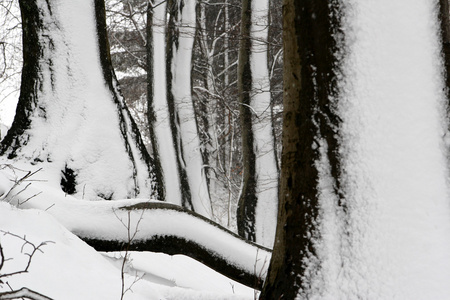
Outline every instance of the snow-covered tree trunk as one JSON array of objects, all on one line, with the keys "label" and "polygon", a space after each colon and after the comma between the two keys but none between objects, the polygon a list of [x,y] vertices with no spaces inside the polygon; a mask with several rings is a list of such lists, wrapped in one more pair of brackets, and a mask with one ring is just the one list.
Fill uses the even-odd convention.
[{"label": "snow-covered tree trunk", "polygon": [[446,91],[446,96],[450,101],[450,41],[450,9],[449,0],[439,0],[439,17],[441,30],[442,48],[444,63],[445,67],[446,85],[447,90]]},{"label": "snow-covered tree trunk", "polygon": [[350,1],[341,7],[341,1],[284,0],[284,110],[282,169],[280,189],[280,209],[275,246],[267,278],[260,299],[394,299],[446,299],[450,292],[446,283],[450,275],[450,225],[447,147],[443,141],[448,124],[440,52],[437,3],[418,1]]},{"label": "snow-covered tree trunk", "polygon": [[245,0],[242,7],[241,40],[239,59],[238,83],[241,106],[241,118],[244,170],[244,180],[238,210],[238,226],[239,234],[248,239],[272,248],[275,234],[278,204],[278,173],[275,154],[270,105],[271,101],[268,65],[267,57],[268,20],[269,8],[268,1]]},{"label": "snow-covered tree trunk", "polygon": [[160,189],[159,194],[161,198],[168,202],[180,205],[182,205],[182,198],[180,178],[177,165],[177,153],[172,139],[173,133],[170,123],[168,101],[167,103],[166,64],[166,31],[167,25],[166,16],[167,12],[166,8],[167,4],[166,1],[154,1],[152,5],[149,1],[147,16],[147,58],[148,110],[149,128],[155,166],[156,177],[158,181],[158,185]]},{"label": "snow-covered tree trunk", "polygon": [[169,106],[171,115],[172,129],[174,133],[174,144],[176,145],[183,198],[183,206],[187,207],[204,216],[211,217],[212,213],[211,204],[200,146],[197,124],[191,93],[191,63],[196,24],[196,1],[173,0],[169,3],[171,18],[169,22],[168,54],[167,77]]},{"label": "snow-covered tree trunk", "polygon": [[55,176],[66,193],[75,195],[79,198],[92,199],[100,198],[109,199],[156,196],[152,167],[153,162],[146,151],[137,128],[120,94],[118,84],[111,66],[107,37],[104,4],[103,0],[79,1],[28,0],[19,2],[22,15],[24,63],[22,77],[21,92],[15,118],[11,128],[1,145],[1,154],[13,159],[26,160],[33,164],[41,164],[45,168],[52,168]]},{"label": "snow-covered tree trunk", "polygon": [[339,174],[335,151],[337,142],[331,128],[336,126],[336,116],[330,109],[329,97],[335,83],[335,74],[332,68],[335,63],[333,41],[331,34],[331,27],[336,25],[328,18],[330,14],[327,1],[320,1],[313,5],[308,5],[307,1],[285,1],[284,14],[284,86],[283,143],[280,189],[279,217],[273,255],[269,268],[269,272],[260,299],[294,299],[302,288],[309,274],[308,266],[302,261],[318,255],[313,239],[320,237],[320,226],[318,222],[321,211],[321,195],[319,183],[324,183],[328,179],[328,186],[321,187],[330,189],[328,193],[332,194],[338,190],[331,174],[331,164],[335,168],[334,175]]}]

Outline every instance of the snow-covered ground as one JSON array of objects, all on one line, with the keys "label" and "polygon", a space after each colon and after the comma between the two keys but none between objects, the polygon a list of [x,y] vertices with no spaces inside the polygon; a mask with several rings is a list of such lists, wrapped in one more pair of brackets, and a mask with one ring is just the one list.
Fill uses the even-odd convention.
[{"label": "snow-covered ground", "polygon": [[[136,229],[136,240],[160,233],[185,235],[187,239],[194,239],[224,259],[230,259],[247,271],[265,273],[271,253],[256,248],[225,231],[186,215],[173,212],[153,214],[149,217],[133,211],[129,213],[118,207],[150,200],[136,199],[109,201],[84,201],[63,193],[60,184],[65,157],[70,156],[70,162],[83,164],[90,170],[85,173],[86,177],[78,176],[79,187],[77,197],[92,200],[99,200],[89,192],[91,186],[110,186],[111,190],[126,188],[129,181],[123,178],[115,181],[114,176],[126,176],[133,169],[127,161],[128,153],[124,152],[119,121],[115,117],[117,108],[105,83],[98,55],[96,25],[93,12],[93,1],[68,1],[47,3],[37,0],[43,21],[47,25],[41,36],[43,46],[49,37],[56,46],[42,47],[43,55],[52,59],[50,64],[41,68],[42,86],[37,97],[47,105],[48,119],[36,112],[32,112],[32,126],[27,131],[29,139],[20,155],[22,162],[27,160],[37,152],[53,152],[42,163],[28,164],[0,157],[0,201],[8,203],[0,203],[0,242],[5,260],[0,272],[4,274],[22,270],[26,267],[27,253],[42,242],[51,241],[40,248],[33,256],[28,272],[4,278],[0,285],[1,292],[20,288],[24,286],[55,299],[121,299],[121,261],[119,253],[101,255],[73,234],[94,238],[99,236],[123,240],[128,233],[122,222],[132,217],[132,227]],[[132,253],[124,288],[133,287],[125,294],[125,299],[253,299],[254,291],[215,272],[194,260],[181,256],[170,256],[148,252],[144,253]],[[16,186],[15,180],[23,178],[28,171],[37,172]],[[100,166],[96,162],[102,158],[114,158]],[[209,215],[209,204],[198,212]],[[141,190],[145,197],[147,185],[142,183]],[[128,193],[122,192],[117,197],[127,197]],[[136,274],[142,278],[133,284]],[[187,85],[179,75],[180,84]],[[89,130],[89,124],[94,126],[95,130]],[[148,176],[148,170],[143,170],[144,176]],[[119,142],[112,146],[115,137]],[[193,17],[194,5],[189,15]],[[113,156],[118,151],[124,155]],[[102,128],[107,131],[99,134]],[[131,128],[127,122],[124,127]]]},{"label": "snow-covered ground", "polygon": [[[122,223],[128,212],[120,211],[118,207],[142,202],[144,199],[137,199],[110,201],[87,201],[76,199],[61,192],[60,188],[52,187],[51,172],[39,171],[8,193],[14,186],[14,181],[27,173],[15,168],[27,169],[27,164],[16,163],[14,169],[6,167],[1,170],[0,177],[0,229],[0,241],[6,261],[0,275],[22,270],[26,266],[27,258],[26,253],[30,253],[31,245],[26,245],[22,248],[24,240],[6,233],[11,233],[25,238],[36,246],[43,242],[48,242],[33,257],[28,273],[11,276],[4,279],[14,290],[24,286],[55,299],[121,299],[121,270],[124,253],[105,253],[103,256],[87,245],[70,231],[88,236],[95,237],[95,233],[112,238],[119,238],[127,234],[127,230]],[[253,299],[254,290],[225,277],[194,260],[181,255],[169,256],[161,253],[141,252],[132,252],[127,263],[125,289],[132,287],[125,295],[125,299]],[[199,231],[204,230],[206,235],[199,243],[205,243],[212,247],[216,245],[226,252],[236,252],[226,247],[232,247],[233,243],[240,242],[217,231],[213,227],[205,228],[189,219],[181,219],[176,215],[153,215],[150,219],[138,213],[131,224],[134,229],[138,220],[142,217],[137,230],[137,239],[152,232],[178,232],[192,238],[203,236]],[[258,253],[250,253],[252,248],[246,248],[239,244],[237,249],[241,249],[243,253],[231,253],[241,258],[240,263],[251,269],[257,267]],[[10,290],[6,284],[0,284],[1,291]],[[10,162],[2,158],[2,166]],[[28,169],[33,170],[30,164]],[[259,253],[260,260],[263,254]],[[248,257],[254,254],[255,258]]]},{"label": "snow-covered ground", "polygon": [[[33,257],[28,272],[1,279],[10,286],[0,284],[1,292],[20,288],[24,286],[54,299],[121,299],[121,268],[124,255],[120,253],[102,255],[94,250],[70,232],[46,212],[38,210],[20,210],[6,203],[0,203],[0,242],[3,249],[3,255],[6,260],[0,274],[5,274],[23,270],[26,266],[28,259],[26,254],[32,251],[32,245],[24,245],[24,240],[6,233],[11,233],[23,237],[36,246],[47,241]],[[125,289],[131,288],[126,293],[124,299],[193,299],[252,299],[254,291],[221,275],[193,260],[183,256],[171,256],[155,253],[133,252],[130,257],[125,280]]]}]

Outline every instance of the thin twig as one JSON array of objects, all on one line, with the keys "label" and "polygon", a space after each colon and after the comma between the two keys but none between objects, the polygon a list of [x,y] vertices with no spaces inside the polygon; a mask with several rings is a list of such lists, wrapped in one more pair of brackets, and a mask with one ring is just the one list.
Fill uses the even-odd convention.
[{"label": "thin twig", "polygon": [[[55,243],[51,241],[48,241],[42,242],[37,246],[31,242],[26,239],[26,236],[20,236],[16,234],[7,231],[1,230],[0,231],[4,235],[8,235],[19,239],[23,241],[24,242],[21,248],[21,252],[25,255],[28,256],[28,260],[26,266],[23,270],[13,272],[5,274],[0,274],[0,278],[10,277],[11,276],[19,274],[27,273],[31,265],[32,258],[33,258],[37,251],[42,253],[44,252],[40,249],[44,246],[50,243]],[[27,244],[31,246],[33,250],[29,253],[24,253],[24,248]],[[3,258],[3,253],[2,256]]]}]

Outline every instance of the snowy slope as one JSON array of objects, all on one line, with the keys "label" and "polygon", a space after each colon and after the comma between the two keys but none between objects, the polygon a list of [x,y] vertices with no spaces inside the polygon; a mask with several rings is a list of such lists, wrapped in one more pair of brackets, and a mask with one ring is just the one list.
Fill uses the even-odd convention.
[{"label": "snowy slope", "polygon": [[[42,252],[38,252],[33,257],[29,273],[12,276],[6,279],[13,289],[18,289],[25,286],[54,299],[120,299],[121,291],[121,285],[120,272],[98,253],[69,232],[46,213],[38,211],[26,211],[18,210],[5,203],[0,203],[0,226],[1,230],[25,237],[29,241],[37,245],[45,241],[52,241],[41,248]],[[6,261],[1,273],[3,274],[21,270],[27,262],[24,253],[29,253],[31,246],[24,247],[21,254],[21,248],[23,243],[20,239],[1,233],[0,240],[5,257],[12,260]],[[139,290],[146,291],[143,295],[138,292],[128,299],[161,299],[157,291],[147,283],[139,282]],[[9,291],[8,285],[1,284],[2,291]]]},{"label": "snowy slope", "polygon": [[[133,199],[110,201],[85,201],[63,194],[52,178],[52,172],[39,171],[15,187],[15,182],[27,174],[27,170],[34,171],[32,166],[26,163],[17,164],[13,167],[4,167],[9,161],[2,159],[0,163],[4,168],[0,170],[0,200],[8,202],[22,209],[30,209],[35,213],[50,218],[55,226],[66,232],[86,248],[95,253],[92,249],[80,241],[67,230],[84,237],[114,239],[127,242],[128,230],[122,225],[130,219],[132,234],[136,228],[136,241],[158,235],[170,235],[181,236],[202,245],[224,259],[244,270],[264,274],[267,270],[270,253],[262,251],[220,229],[182,213],[176,211],[162,210],[128,211],[118,208],[148,201],[144,199]],[[133,286],[133,291],[143,289],[143,295],[148,289],[148,282],[166,286],[157,288],[166,299],[248,299],[253,296],[253,290],[223,276],[193,260],[179,255],[172,257],[161,254],[146,253],[132,253],[130,275],[143,275],[142,285]],[[8,217],[9,213],[6,209],[4,213],[0,212],[1,219],[8,225],[11,219],[18,220],[10,225],[0,226],[1,229],[16,232],[15,228],[29,236],[33,236],[33,229],[27,234],[28,226],[35,228],[41,227],[37,221],[28,223],[26,215],[17,217]],[[118,268],[115,272],[120,275],[120,256],[116,253],[110,259]],[[57,234],[49,231],[47,240],[55,241]],[[25,228],[19,227],[17,222],[22,222]],[[44,233],[49,226],[42,226]],[[32,284],[34,277],[30,275]],[[193,289],[192,293],[185,289]],[[113,298],[96,298],[100,299],[115,299]],[[65,265],[60,260],[58,264]],[[51,257],[45,258],[50,261]]]},{"label": "snowy slope", "polygon": [[[19,210],[5,203],[0,203],[0,227],[2,231],[0,235],[0,241],[6,261],[0,273],[4,274],[22,270],[26,264],[27,260],[25,253],[30,253],[31,247],[28,245],[21,250],[23,243],[21,239],[3,233],[8,232],[24,237],[36,246],[43,242],[50,241],[34,255],[28,273],[11,276],[4,280],[14,289],[18,289],[24,286],[54,299],[90,299],[94,300],[103,299],[120,299],[121,293],[121,274],[120,267],[124,256],[118,254],[115,263],[110,259],[106,259],[64,228],[47,213],[35,210]],[[137,274],[134,269],[129,270],[130,275],[126,275],[125,288],[132,288],[125,295],[125,299],[167,300],[174,299],[252,299],[253,290],[234,282],[190,259],[182,256],[171,257],[163,254],[145,253],[132,253],[130,261],[136,269],[140,270]],[[0,292],[10,290],[5,284],[0,284]],[[142,278],[134,283],[136,275]]]},{"label": "snowy slope", "polygon": [[[0,172],[0,199],[21,208],[28,208],[44,210],[51,214],[66,228],[80,236],[88,238],[102,238],[128,242],[128,229],[123,225],[130,220],[130,230],[137,228],[135,240],[142,240],[157,235],[170,235],[181,236],[213,251],[230,262],[252,273],[256,270],[256,274],[265,273],[270,259],[270,253],[266,250],[255,247],[245,241],[198,218],[193,217],[185,213],[174,210],[157,209],[152,211],[148,210],[135,210],[129,211],[119,208],[149,201],[145,199],[130,199],[110,201],[82,201],[62,192],[52,178],[51,172],[47,174],[45,169],[38,172],[27,180],[14,187],[14,182],[28,172],[20,171],[20,169],[33,171],[33,166],[22,163],[19,169],[3,168]],[[3,191],[13,190],[7,195]],[[0,159],[0,164],[8,162]]]}]

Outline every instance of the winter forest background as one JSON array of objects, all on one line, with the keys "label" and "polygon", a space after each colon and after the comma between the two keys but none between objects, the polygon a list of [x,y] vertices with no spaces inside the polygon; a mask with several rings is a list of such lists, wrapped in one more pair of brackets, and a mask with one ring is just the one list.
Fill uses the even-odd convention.
[{"label": "winter forest background", "polygon": [[[196,10],[187,12],[194,15],[184,24],[163,12],[176,12],[175,4],[156,3],[154,15],[148,18],[147,1],[106,1],[107,28],[113,66],[120,84],[121,90],[127,105],[138,126],[147,150],[153,155],[149,123],[149,86],[153,86],[154,98],[166,97],[168,87],[164,76],[167,65],[165,49],[166,39],[175,39],[175,33],[168,32],[181,30],[180,37],[192,45],[192,64],[184,70],[186,78],[177,89],[191,89],[189,97],[193,104],[187,103],[186,114],[180,123],[185,124],[195,120],[197,128],[198,144],[193,151],[199,152],[202,156],[213,207],[213,219],[223,225],[236,229],[235,213],[241,188],[243,170],[240,121],[240,109],[237,85],[237,70],[240,35],[241,9],[241,1],[217,2],[205,1],[193,6]],[[270,51],[266,56],[270,82],[268,86],[256,86],[254,92],[269,95],[271,100],[260,115],[273,124],[274,144],[276,148],[278,166],[280,148],[282,97],[282,74],[281,1],[271,1],[270,10],[261,11],[260,25],[267,37],[260,38],[267,44],[262,46],[260,52]],[[2,95],[4,126],[11,123],[15,108],[12,104],[18,97],[22,60],[20,20],[20,13],[17,1],[4,1],[4,51],[5,55],[2,87],[4,91]],[[155,102],[153,109],[162,115],[170,113],[158,107]],[[155,82],[148,83],[148,73],[155,74]],[[167,120],[154,120],[154,127]],[[147,58],[150,51],[154,53],[154,60]],[[146,44],[153,44],[153,48],[147,47]],[[162,133],[172,134],[170,130]],[[168,157],[174,150],[167,152]],[[152,68],[159,71],[148,71]],[[177,160],[172,157],[167,159]]]},{"label": "winter forest background", "polygon": [[0,235],[0,299],[256,299],[450,299],[450,224],[448,102],[449,97],[450,35],[449,4],[447,0],[318,1],[288,0],[83,0],[77,1],[35,0],[0,0]]}]

